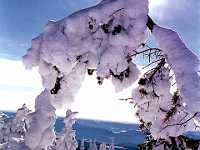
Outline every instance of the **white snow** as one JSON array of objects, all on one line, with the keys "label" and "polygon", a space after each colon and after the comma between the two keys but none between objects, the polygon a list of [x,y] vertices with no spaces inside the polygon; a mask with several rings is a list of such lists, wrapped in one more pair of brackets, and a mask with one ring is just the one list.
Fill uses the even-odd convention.
[{"label": "white snow", "polygon": [[[32,47],[28,50],[27,54],[23,57],[23,61],[27,68],[38,66],[39,70],[45,90],[36,100],[36,112],[30,115],[30,126],[25,139],[26,145],[33,149],[40,148],[46,148],[53,139],[53,132],[50,128],[54,125],[55,119],[54,108],[57,109],[67,104],[70,105],[81,86],[81,84],[88,69],[96,69],[98,78],[103,82],[103,79],[112,76],[116,78],[112,80],[115,86],[116,84],[116,92],[124,89],[117,86],[122,85],[126,88],[136,81],[139,73],[137,66],[131,62],[128,62],[127,58],[128,54],[133,48],[137,48],[140,44],[146,40],[147,36],[147,28],[146,26],[148,10],[148,1],[128,0],[104,0],[96,6],[79,11],[57,22],[49,21],[46,26],[43,33],[42,33],[32,41]],[[51,138],[46,141],[43,138],[46,133],[51,135]],[[131,71],[126,76],[125,74],[127,69]],[[40,118],[43,118],[44,122],[39,122]],[[48,108],[43,107],[48,104]],[[33,145],[32,140],[36,140]]]},{"label": "white snow", "polygon": [[[32,45],[23,58],[24,63],[28,69],[38,66],[42,80],[44,91],[35,99],[35,112],[28,114],[26,119],[27,131],[25,134],[24,142],[31,150],[47,149],[57,142],[55,149],[61,150],[66,149],[72,150],[77,148],[77,144],[74,138],[75,134],[72,129],[73,119],[73,112],[67,111],[65,122],[65,127],[56,142],[56,136],[54,132],[54,126],[56,118],[55,110],[64,107],[69,107],[74,100],[75,95],[79,90],[87,72],[89,74],[95,73],[99,84],[103,84],[104,80],[110,78],[117,92],[129,87],[137,81],[140,76],[140,72],[137,65],[129,59],[129,54],[138,50],[142,43],[145,43],[148,37],[147,32],[148,0],[104,0],[97,5],[74,13],[57,22],[53,21],[49,21],[40,35],[32,40]],[[154,138],[165,138],[168,136],[177,136],[191,130],[195,129],[194,119],[200,119],[198,117],[200,102],[200,78],[198,73],[199,65],[199,60],[184,44],[176,32],[154,25],[153,34],[158,42],[158,46],[162,51],[164,63],[156,72],[151,71],[144,74],[143,83],[138,85],[133,91],[132,101],[138,108],[138,116],[146,123],[151,122],[150,130]],[[172,93],[172,81],[176,81],[176,92]],[[91,149],[96,149],[95,142],[90,142]],[[22,113],[15,119],[21,119]],[[100,149],[106,149],[103,143]],[[170,72],[175,73],[171,79]],[[12,141],[19,142],[15,137]],[[18,122],[14,120],[14,123]]]},{"label": "white snow", "polygon": [[159,46],[167,56],[167,60],[170,65],[175,73],[175,77],[178,89],[180,90],[181,96],[186,103],[187,105],[187,110],[191,112],[197,112],[199,111],[200,101],[200,77],[198,74],[199,64],[199,60],[197,56],[191,51],[190,51],[182,41],[176,32],[172,30],[163,28],[158,26],[155,26],[153,32],[158,42]]}]

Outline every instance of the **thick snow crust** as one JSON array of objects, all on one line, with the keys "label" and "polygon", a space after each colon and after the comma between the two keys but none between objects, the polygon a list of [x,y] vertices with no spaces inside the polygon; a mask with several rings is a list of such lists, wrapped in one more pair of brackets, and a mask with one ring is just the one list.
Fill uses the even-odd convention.
[{"label": "thick snow crust", "polygon": [[[138,107],[138,115],[142,122],[144,122],[150,125],[150,131],[154,138],[167,138],[168,136],[172,136],[176,137],[188,131],[195,131],[198,125],[196,124],[199,120],[200,96],[200,77],[198,73],[199,65],[199,61],[197,56],[193,52],[189,50],[180,38],[178,34],[174,31],[170,29],[163,28],[154,24],[153,33],[158,43],[158,48],[161,49],[166,62],[159,70],[155,71],[158,67],[144,74],[140,84],[133,91],[133,101]],[[150,85],[148,82],[152,80]]]},{"label": "thick snow crust", "polygon": [[45,90],[37,97],[35,106],[36,111],[29,116],[30,124],[25,137],[25,142],[28,147],[35,150],[38,149],[47,149],[47,147],[55,138],[55,134],[53,130],[53,126],[56,118],[55,114],[55,110],[66,105],[70,105],[74,98],[74,96],[81,87],[81,83],[84,79],[84,75],[88,72],[90,75],[95,70],[99,84],[102,84],[104,78],[108,78],[111,77],[117,92],[131,85],[139,77],[139,70],[135,64],[128,59],[128,53],[134,49],[137,49],[139,45],[145,41],[147,37],[147,26],[146,26],[148,10],[148,0],[104,0],[96,6],[81,10],[59,21],[49,21],[45,27],[43,32],[39,36],[32,40],[32,45],[23,58],[23,61],[27,68],[38,66],[39,70]]},{"label": "thick snow crust", "polygon": [[[136,53],[142,43],[145,43],[148,37],[147,32],[148,10],[148,0],[104,0],[97,5],[74,13],[57,22],[53,21],[49,21],[40,35],[32,40],[32,45],[23,58],[23,61],[27,69],[38,66],[44,87],[44,91],[36,98],[35,107],[35,112],[28,114],[26,120],[27,131],[24,135],[24,147],[34,150],[43,149],[48,149],[55,141],[56,135],[54,132],[54,125],[56,118],[55,110],[67,105],[68,106],[72,103],[75,95],[79,89],[86,73],[91,74],[95,73],[99,84],[103,84],[104,79],[111,78],[117,92],[118,92],[128,87],[138,80],[140,72],[137,66],[130,58],[130,54]],[[152,32],[156,39],[164,57],[166,64],[159,68],[162,72],[157,72],[153,73],[153,83],[156,83],[150,86],[144,83],[133,90],[133,102],[138,108],[139,117],[146,123],[150,123],[150,130],[154,138],[165,138],[168,136],[177,136],[196,127],[194,121],[199,119],[200,94],[200,78],[198,72],[199,60],[184,44],[176,32],[154,25]],[[73,139],[74,133],[71,127],[73,122],[70,117],[65,119],[65,130],[60,135],[56,149],[65,149],[67,145],[68,149],[75,149],[77,144]],[[172,79],[175,81],[176,89],[174,93],[170,92],[172,85]],[[147,73],[143,75],[146,79],[152,78],[151,74]],[[101,145],[101,149],[104,149],[104,145]],[[63,141],[66,144],[62,145]]]},{"label": "thick snow crust", "polygon": [[189,50],[180,38],[178,34],[175,31],[168,29],[163,28],[156,25],[154,28],[153,33],[157,40],[159,46],[163,51],[164,54],[166,54],[167,61],[173,69],[175,76],[177,88],[179,89],[181,96],[182,97],[184,102],[186,102],[188,111],[193,112],[198,112],[200,108],[200,77],[198,73],[199,65],[199,60],[197,56],[191,51]]}]

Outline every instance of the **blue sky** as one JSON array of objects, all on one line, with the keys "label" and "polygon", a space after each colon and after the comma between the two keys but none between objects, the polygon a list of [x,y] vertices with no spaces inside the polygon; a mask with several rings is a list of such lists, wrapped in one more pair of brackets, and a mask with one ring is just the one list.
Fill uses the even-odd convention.
[{"label": "blue sky", "polygon": [[25,54],[26,49],[30,46],[30,41],[40,33],[43,29],[45,25],[48,20],[58,20],[66,16],[75,11],[80,9],[91,5],[96,3],[95,0],[73,0],[75,1],[69,0],[30,0],[0,0],[0,21],[1,19],[0,28],[0,57],[5,57],[13,59],[20,59],[23,54]]},{"label": "blue sky", "polygon": [[[32,109],[34,104],[34,98],[39,94],[42,89],[41,80],[39,75],[36,69],[28,71],[25,70],[23,65],[20,60],[30,46],[31,40],[39,34],[43,29],[48,20],[59,20],[77,10],[96,4],[99,0],[0,0],[0,65],[1,70],[0,79],[0,109],[9,110],[15,110],[26,102]],[[150,15],[160,25],[171,28],[178,31],[183,40],[188,46],[191,49],[200,57],[200,0],[150,0]],[[117,95],[116,97],[111,83],[108,83],[104,86],[100,88],[96,86],[96,82],[94,78],[91,82],[84,82],[84,87],[77,96],[77,100],[73,106],[74,110],[80,110],[80,117],[111,120],[116,121],[122,121],[129,122],[133,116],[134,111],[131,106],[127,103],[117,101],[116,99],[126,97],[130,97],[131,90],[126,91]],[[91,89],[95,92],[95,97],[89,97]],[[87,105],[92,105],[89,110]],[[134,123],[136,120],[132,119]]]},{"label": "blue sky", "polygon": [[160,25],[170,28],[178,32],[182,39],[190,49],[194,52],[200,57],[200,1],[198,0],[150,0],[150,16],[152,16],[155,21]]},{"label": "blue sky", "polygon": [[[30,47],[30,43],[31,39],[37,36],[43,30],[44,26],[49,19],[58,20],[64,17],[77,10],[96,4],[100,0],[34,0],[0,0],[0,21],[1,19],[0,28],[0,58],[21,59],[21,56],[26,53],[26,49]],[[200,46],[200,26],[199,28],[200,20],[200,1],[196,0],[156,0],[150,0],[150,13],[153,18],[160,24],[174,29],[174,30],[178,31],[181,36],[188,46],[200,56],[199,52]]]}]

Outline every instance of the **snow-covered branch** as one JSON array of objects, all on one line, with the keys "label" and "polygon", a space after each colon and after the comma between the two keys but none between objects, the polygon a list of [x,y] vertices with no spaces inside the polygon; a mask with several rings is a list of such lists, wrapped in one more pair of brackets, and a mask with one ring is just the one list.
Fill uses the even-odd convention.
[{"label": "snow-covered branch", "polygon": [[[36,98],[35,111],[28,116],[28,122],[27,131],[25,135],[25,142],[28,147],[32,149],[45,149],[55,141],[55,135],[53,128],[56,118],[55,110],[61,107],[69,107],[80,87],[86,73],[91,75],[95,73],[99,84],[103,84],[103,80],[107,79],[111,79],[117,93],[138,81],[138,86],[133,90],[132,103],[136,104],[138,108],[137,114],[141,121],[147,125],[149,130],[154,138],[165,138],[169,136],[177,136],[187,131],[195,129],[194,119],[199,120],[198,116],[200,104],[200,93],[199,60],[195,54],[190,51],[182,41],[176,32],[169,29],[163,28],[154,23],[148,14],[148,0],[104,0],[97,5],[74,13],[58,21],[49,21],[44,30],[39,36],[32,40],[32,45],[23,58],[23,61],[27,68],[38,66],[44,87],[44,91]],[[141,73],[134,61],[134,57],[140,54],[146,54],[150,63],[144,68],[148,71],[141,75]],[[150,48],[145,44],[148,37],[148,28],[155,37],[158,44],[158,48]],[[147,46],[147,49],[140,51],[141,46],[143,47]],[[154,55],[156,59],[152,61]]]}]

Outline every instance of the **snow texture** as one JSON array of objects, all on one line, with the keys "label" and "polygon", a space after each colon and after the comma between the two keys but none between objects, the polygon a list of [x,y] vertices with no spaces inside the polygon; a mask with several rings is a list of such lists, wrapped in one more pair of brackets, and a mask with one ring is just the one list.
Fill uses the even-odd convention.
[{"label": "snow texture", "polygon": [[[76,81],[69,81],[84,75],[87,69],[93,69],[97,70],[97,76],[104,78],[108,77],[112,74],[118,76],[130,66],[131,72],[134,74],[130,76],[131,82],[127,82],[130,78],[126,77],[123,83],[127,88],[138,76],[139,72],[136,66],[131,63],[127,62],[127,56],[131,50],[136,49],[140,44],[146,40],[147,36],[146,25],[148,10],[148,4],[147,0],[143,1],[133,0],[128,0],[124,1],[120,0],[105,0],[96,6],[79,11],[57,22],[49,21],[45,28],[43,33],[36,38],[32,40],[32,46],[23,58],[24,63],[28,69],[39,65],[39,72],[42,76],[44,88],[52,89],[56,83],[56,79],[59,75],[63,79],[60,84],[74,91],[65,92],[67,96],[63,96],[64,92],[58,92],[57,97],[60,99],[63,97],[70,97],[65,101],[73,101],[73,94],[80,88],[80,84],[84,77],[80,77],[76,83],[68,83],[68,87],[65,86],[64,78],[67,78],[66,82],[76,82]],[[120,91],[117,88],[119,84],[116,80],[122,81],[122,79],[112,79],[116,86],[117,91]],[[62,100],[57,100],[61,103],[63,104]]]},{"label": "snow texture", "polygon": [[199,60],[197,56],[191,51],[189,50],[183,42],[175,31],[168,29],[163,28],[156,25],[154,28],[153,33],[158,43],[160,49],[161,48],[162,49],[164,54],[166,54],[167,60],[168,64],[169,63],[173,70],[175,74],[175,78],[177,86],[180,91],[181,96],[186,103],[187,105],[187,109],[191,112],[197,112],[199,111],[200,101],[200,77],[198,74],[199,64]]},{"label": "snow texture", "polygon": [[65,124],[64,128],[62,132],[57,134],[55,143],[53,147],[52,146],[51,150],[76,150],[78,148],[78,144],[75,138],[75,132],[72,127],[72,126],[75,122],[75,121],[74,117],[76,113],[71,111],[72,110],[67,110],[66,115],[65,119],[64,117],[64,122]]},{"label": "snow texture", "polygon": [[29,115],[29,126],[25,138],[25,142],[28,147],[34,150],[39,149],[46,149],[55,140],[55,134],[53,130],[53,126],[56,118],[55,111],[57,109],[64,106],[68,108],[73,101],[75,95],[80,88],[86,72],[96,71],[96,75],[98,76],[99,84],[106,78],[111,77],[117,92],[132,85],[139,75],[139,71],[136,65],[129,61],[127,57],[130,51],[137,48],[141,43],[145,42],[147,35],[147,26],[146,26],[148,10],[148,0],[139,1],[141,0],[104,0],[97,5],[74,13],[57,22],[53,21],[49,21],[45,27],[43,32],[39,36],[32,40],[32,45],[23,58],[23,61],[27,69],[38,66],[42,81],[45,90],[37,97],[35,105],[35,112]]},{"label": "snow texture", "polygon": [[17,110],[16,115],[12,117],[9,118],[9,117],[2,113],[0,115],[0,149],[5,150],[29,150],[29,148],[25,145],[24,138],[25,134],[27,130],[26,125],[26,120],[27,116],[30,112],[26,106],[24,104],[23,107]]},{"label": "snow texture", "polygon": [[[169,29],[162,28],[157,25],[155,25],[153,30],[153,34],[158,42],[158,48],[162,50],[166,62],[163,61],[165,64],[156,71],[157,68],[149,71],[143,75],[139,82],[140,84],[133,91],[133,101],[138,107],[138,115],[142,122],[150,123],[150,131],[152,135],[155,139],[160,138],[166,138],[170,136],[176,137],[188,131],[192,131],[196,129],[196,125],[195,121],[199,122],[200,92],[200,77],[198,73],[199,63],[197,56],[190,51],[185,45],[180,38],[177,33]],[[148,84],[151,80],[152,84]],[[172,83],[175,81],[175,84]]]},{"label": "snow texture", "polygon": [[[80,87],[86,73],[91,75],[94,71],[97,75],[98,83],[102,84],[104,79],[111,78],[116,91],[118,92],[130,86],[138,79],[140,72],[137,66],[129,56],[133,51],[137,51],[141,45],[147,40],[148,0],[104,0],[97,5],[74,13],[57,22],[53,21],[49,21],[40,35],[32,40],[32,45],[23,58],[26,68],[39,67],[39,72],[42,78],[43,85],[45,89],[36,99],[35,108],[35,112],[29,114],[27,131],[25,135],[25,143],[31,150],[46,149],[55,141],[55,134],[53,128],[56,118],[55,110],[61,107],[69,107]],[[154,74],[154,79],[157,86],[138,85],[133,92],[133,101],[138,107],[139,116],[146,123],[151,122],[150,130],[154,138],[156,138],[179,135],[186,131],[192,130],[196,127],[192,119],[197,119],[200,103],[200,79],[198,74],[199,60],[184,44],[176,32],[154,25],[153,32],[166,61],[166,65],[161,67],[162,73],[161,77],[159,72]],[[178,92],[170,93],[171,87],[170,71],[174,72],[177,89]],[[61,142],[74,136],[74,132],[66,130],[70,134],[69,138],[62,134]],[[69,128],[71,124],[66,120],[66,124],[65,128]],[[150,74],[145,74],[145,78],[150,78]],[[76,148],[76,144],[72,142],[72,147]],[[187,122],[185,125],[178,125],[183,122]],[[64,149],[62,143],[59,149]],[[101,149],[105,149],[103,145]]]},{"label": "snow texture", "polygon": [[106,150],[106,145],[107,144],[104,143],[100,144],[99,150]]},{"label": "snow texture", "polygon": [[48,90],[44,90],[36,99],[35,106],[35,112],[34,112],[30,114],[29,115],[27,119],[28,128],[26,133],[25,136],[25,143],[31,150],[46,149],[47,149],[48,146],[52,144],[55,138],[55,134],[53,130],[54,129],[54,125],[56,120],[55,109],[52,105],[51,102],[53,99],[53,97]]}]

